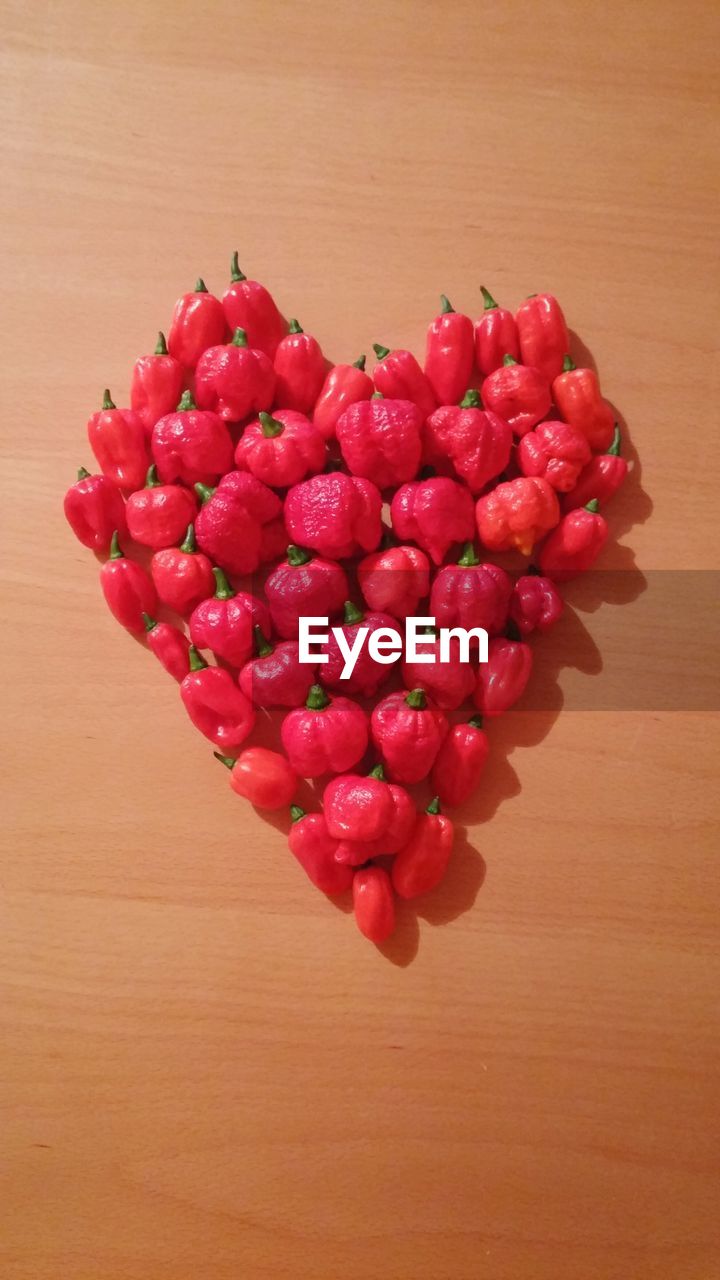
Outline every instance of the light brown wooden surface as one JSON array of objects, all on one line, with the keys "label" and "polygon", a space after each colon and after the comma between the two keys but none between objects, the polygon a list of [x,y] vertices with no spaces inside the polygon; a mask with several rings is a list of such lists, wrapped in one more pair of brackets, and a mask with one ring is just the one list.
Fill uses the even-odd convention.
[{"label": "light brown wooden surface", "polygon": [[[648,570],[717,568],[717,129],[713,5],[535,3],[201,4],[71,0],[61,5],[2,4],[3,588],[3,727],[0,1275],[5,1280],[630,1280],[712,1280],[720,1274],[717,1216],[717,717],[666,709],[667,673],[650,678],[649,706],[632,709],[633,664],[645,667],[666,635],[645,629],[639,656],[629,620]],[[627,423],[643,465],[611,510],[615,545],[604,562],[631,570],[626,597],[580,609],[557,636],[569,660],[580,642],[579,670],[557,676],[574,709],[559,710],[560,696],[492,727],[493,759],[447,882],[381,955],[289,862],[283,836],[237,801],[154,660],[113,623],[98,592],[96,565],[63,525],[59,501],[76,465],[89,461],[83,426],[105,384],[125,400],[129,368],[199,272],[221,290],[232,248],[338,360],[382,342],[418,347],[442,289],[462,308],[477,309],[480,282],[513,305],[533,289],[555,290]],[[603,681],[614,679],[625,662],[626,701],[601,712]],[[692,637],[689,663],[697,674],[716,658],[706,634]]]}]

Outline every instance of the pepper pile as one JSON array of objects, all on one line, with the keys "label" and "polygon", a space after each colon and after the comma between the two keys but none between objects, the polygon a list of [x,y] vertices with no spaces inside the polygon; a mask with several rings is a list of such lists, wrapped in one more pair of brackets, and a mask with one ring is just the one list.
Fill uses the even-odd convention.
[{"label": "pepper pile", "polygon": [[[603,507],[626,478],[618,428],[592,369],[575,367],[561,305],[549,294],[530,295],[513,315],[482,288],[484,310],[475,322],[442,297],[440,313],[429,326],[424,364],[410,352],[374,344],[377,361],[370,374],[364,358],[334,366],[295,319],[286,322],[267,288],[243,275],[234,254],[229,286],[219,298],[200,281],[177,301],[168,334],[134,364],[128,408],[117,408],[107,390],[88,423],[88,439],[100,472],[81,471],[65,497],[65,515],[81,543],[106,557],[99,576],[108,606],[121,625],[141,637],[178,685],[187,714],[228,769],[231,788],[260,809],[290,809],[289,849],[315,885],[330,896],[351,890],[358,927],[367,938],[382,944],[395,928],[395,903],[434,890],[446,871],[453,845],[453,824],[440,808],[463,805],[478,786],[491,746],[482,722],[506,712],[520,699],[532,672],[531,634],[549,630],[563,612],[557,584],[594,565],[609,535]],[[398,629],[416,613],[432,615],[438,627],[484,628],[489,635],[488,662],[480,663],[429,633],[424,648],[437,660],[424,664],[406,652],[396,663],[375,661],[365,644],[350,678],[344,679],[341,647],[331,635],[325,664],[301,663],[297,631],[301,617],[328,617],[350,646],[364,632]],[[280,709],[278,750],[249,745],[258,709]],[[300,779],[321,779],[322,807],[308,813],[296,803]],[[511,573],[491,558],[507,551],[534,560]],[[409,788],[427,780],[433,799],[419,807]],[[153,552],[147,570],[133,552],[142,546]]]}]

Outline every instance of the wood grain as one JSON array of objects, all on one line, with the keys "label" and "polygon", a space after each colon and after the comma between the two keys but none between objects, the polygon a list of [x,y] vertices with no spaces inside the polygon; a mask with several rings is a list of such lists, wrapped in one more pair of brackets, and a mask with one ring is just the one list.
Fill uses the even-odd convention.
[{"label": "wood grain", "polygon": [[[702,681],[718,656],[709,630],[679,632],[659,605],[637,626],[657,571],[717,570],[717,15],[707,0],[631,5],[429,3],[146,3],[135,0],[31,6],[4,1],[2,8],[3,489],[4,759],[2,832],[0,1270],[3,1280],[335,1280],[710,1280],[720,1274],[717,1206],[718,716]],[[86,451],[83,423],[107,384],[124,400],[130,367],[200,271],[219,290],[232,248],[336,358],[353,358],[373,341],[417,347],[440,292],[475,310],[481,281],[512,305],[534,289],[553,288],[598,366],[642,464],[614,505],[607,565],[627,572],[624,591],[578,599],[559,637],[553,692],[492,728],[493,754],[483,794],[459,816],[467,824],[447,885],[402,922],[385,954],[364,943],[347,914],[311,891],[274,828],[238,804],[150,656],[113,624],[98,594],[95,565],[62,524],[59,498]],[[700,683],[667,704],[687,664]],[[651,667],[667,639],[678,661]]]}]

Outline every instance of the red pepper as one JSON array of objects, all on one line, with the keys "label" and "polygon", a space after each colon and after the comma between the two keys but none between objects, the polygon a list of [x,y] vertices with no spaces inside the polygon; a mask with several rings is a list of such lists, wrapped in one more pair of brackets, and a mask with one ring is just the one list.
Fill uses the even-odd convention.
[{"label": "red pepper", "polygon": [[315,338],[305,333],[295,318],[289,321],[288,335],[279,343],[274,358],[276,380],[275,403],[278,407],[295,410],[302,414],[308,414],[312,411],[325,380],[326,362],[319,344]]},{"label": "red pepper", "polygon": [[192,722],[207,738],[224,751],[232,750],[240,746],[252,731],[255,721],[255,713],[251,703],[239,689],[229,672],[225,668],[208,666],[192,644],[189,649],[190,671],[180,685],[181,697]]},{"label": "red pepper", "polygon": [[[497,637],[490,641],[488,648],[488,661],[479,666],[474,700],[476,705],[483,715],[493,717],[501,714],[510,709],[520,698],[528,682],[532,668],[532,651],[529,645],[521,640],[517,631],[517,638]],[[515,633],[511,625],[509,632]]]},{"label": "red pepper", "polygon": [[591,568],[600,554],[608,537],[608,526],[603,516],[598,513],[598,502],[594,499],[584,507],[566,514],[541,547],[538,562],[541,572],[556,581],[566,581],[574,577],[580,572]]},{"label": "red pepper", "polygon": [[340,841],[335,854],[336,861],[359,865],[380,854],[394,854],[409,840],[415,821],[415,809],[409,793],[402,787],[385,781],[383,767],[378,765],[366,776],[355,774],[343,774],[327,783],[323,796],[323,807],[329,833]]},{"label": "red pepper", "polygon": [[615,494],[625,480],[628,470],[628,464],[620,455],[620,428],[616,425],[613,441],[607,453],[594,457],[580,474],[575,488],[565,495],[562,505],[564,511],[569,512],[585,505],[595,498],[602,506]]},{"label": "red pepper", "polygon": [[261,527],[260,552],[260,563],[265,564],[270,562],[275,563],[284,555],[287,544],[287,532],[283,516],[281,515]]},{"label": "red pepper", "polygon": [[473,505],[472,498],[466,486],[445,477],[433,477],[403,485],[396,491],[391,503],[391,520],[394,533],[403,541],[417,542],[429,555],[435,564],[439,565],[453,544],[467,541],[474,533]]},{"label": "red pepper", "polygon": [[546,416],[551,407],[551,396],[548,382],[538,369],[518,364],[511,355],[506,355],[501,366],[483,382],[482,394],[485,405],[509,424],[516,435],[521,437]]},{"label": "red pepper", "polygon": [[569,335],[563,312],[556,298],[548,294],[536,294],[526,299],[516,312],[516,322],[523,363],[538,369],[549,383],[561,372],[564,355],[569,349]]},{"label": "red pepper", "polygon": [[152,453],[160,478],[164,483],[181,482],[191,486],[196,483],[213,484],[233,466],[233,445],[227,426],[216,413],[197,409],[190,392],[185,391],[175,410],[160,418],[153,428],[151,444]]},{"label": "red pepper", "polygon": [[212,410],[222,419],[233,422],[245,420],[249,415],[270,409],[275,389],[275,373],[270,359],[261,349],[249,347],[245,329],[237,328],[230,343],[211,347],[199,358],[195,378],[195,391],[197,403],[201,409]]},{"label": "red pepper", "polygon": [[499,306],[485,287],[480,286],[484,302],[484,314],[475,324],[475,347],[476,363],[483,376],[487,376],[502,366],[504,357],[509,354],[518,361],[520,355],[516,323],[512,312]]},{"label": "red pepper", "polygon": [[210,558],[231,574],[244,575],[254,572],[263,558],[263,530],[268,528],[282,516],[282,503],[276,494],[256,478],[245,472],[233,471],[223,477],[216,489],[195,486],[203,504],[195,522],[195,532],[198,545]]},{"label": "red pepper", "polygon": [[481,410],[479,392],[470,388],[459,405],[442,406],[430,415],[425,425],[424,436],[424,458],[433,466],[440,467],[448,460],[454,472],[476,494],[508,466],[513,440],[511,428],[505,420],[494,413]]},{"label": "red pepper", "polygon": [[290,849],[314,885],[328,895],[342,894],[353,885],[354,868],[340,864],[334,859],[338,841],[329,835],[323,813],[307,814],[300,806],[292,805],[291,809],[292,825],[289,832],[288,841]]},{"label": "red pepper", "polygon": [[192,643],[198,648],[211,649],[218,659],[236,667],[242,667],[253,654],[253,629],[256,625],[269,632],[270,624],[269,613],[264,603],[249,593],[233,591],[222,569],[215,567],[213,571],[216,587],[214,596],[198,604],[190,617],[189,630]]},{"label": "red pepper", "polygon": [[[342,679],[342,672],[345,665],[345,658],[335,636],[332,632],[326,647],[327,662],[323,664],[322,675],[324,684],[333,689],[340,689],[344,693],[371,697],[392,673],[392,663],[382,664],[374,660],[369,651],[369,639],[373,632],[390,629],[397,631],[394,617],[383,613],[363,613],[351,601],[346,601],[344,607],[344,624],[341,629],[348,646],[353,646],[360,631],[367,632],[351,675]],[[399,659],[399,652],[393,661]]]},{"label": "red pepper", "polygon": [[363,355],[353,364],[339,364],[330,369],[318,396],[313,413],[313,424],[326,441],[334,436],[337,422],[350,404],[369,399],[373,393],[374,388],[372,380],[365,370],[365,356]]},{"label": "red pepper", "polygon": [[100,583],[107,604],[116,620],[128,630],[140,636],[145,632],[144,614],[153,614],[157,604],[155,589],[150,578],[142,567],[134,561],[125,558],[119,546],[118,533],[114,532],[111,542],[110,557],[100,570]]},{"label": "red pepper", "polygon": [[77,538],[84,546],[99,552],[105,552],[109,549],[114,530],[124,533],[126,529],[125,504],[119,491],[107,477],[100,474],[92,475],[82,466],[78,471],[77,481],[67,490],[64,500],[64,514]]},{"label": "red pepper", "polygon": [[366,714],[358,704],[344,697],[329,698],[320,685],[312,685],[305,706],[290,711],[283,721],[281,728],[282,743],[292,766],[300,776],[312,778],[328,772],[341,773],[355,766],[366,751],[368,743],[368,723]]},{"label": "red pepper", "polygon": [[451,806],[458,806],[466,802],[476,790],[489,755],[489,744],[487,736],[482,727],[482,717],[477,715],[465,723],[456,724],[451,728],[440,749],[431,773],[431,784],[442,803]]},{"label": "red pepper", "polygon": [[418,547],[400,545],[386,547],[365,557],[358,565],[357,572],[360,589],[369,608],[375,611],[390,614],[396,619],[403,620],[416,613],[419,602],[428,595],[430,568],[428,557]]},{"label": "red pepper", "polygon": [[523,555],[529,555],[535,543],[557,524],[560,515],[558,500],[555,492],[545,479],[532,477],[522,477],[498,485],[490,492],[479,499],[476,505],[476,519],[481,542],[490,550],[499,551],[517,548]]},{"label": "red pepper", "polygon": [[325,442],[310,420],[303,413],[290,409],[280,409],[272,415],[261,411],[259,419],[246,426],[235,451],[235,464],[240,469],[249,471],[269,486],[284,488],[299,482],[308,476],[322,471],[327,457]]},{"label": "red pepper", "polygon": [[143,616],[148,647],[158,659],[163,667],[176,681],[181,682],[190,670],[189,657],[189,642],[184,633],[171,624],[157,621],[145,612]]},{"label": "red pepper", "polygon": [[337,422],[336,433],[342,455],[350,472],[371,481],[381,490],[413,479],[419,468],[422,450],[421,437],[424,414],[411,400],[386,400],[379,395],[368,401],[361,401],[350,406]]},{"label": "red pepper", "polygon": [[285,322],[268,290],[259,282],[248,279],[238,267],[238,252],[234,252],[231,263],[231,283],[223,296],[222,303],[229,328],[233,331],[240,327],[246,331],[251,346],[262,351],[272,360],[286,331]]},{"label": "red pepper", "polygon": [[349,592],[347,577],[340,565],[332,561],[316,557],[310,552],[291,544],[287,549],[287,559],[271,572],[265,583],[265,592],[274,628],[280,636],[293,639],[297,637],[299,617],[332,617],[341,611]]},{"label": "red pepper", "polygon": [[154,463],[148,470],[145,487],[130,495],[126,505],[126,516],[128,531],[136,542],[154,549],[169,547],[178,542],[187,530],[187,526],[194,520],[197,508],[195,496],[191,491],[178,485],[162,485],[159,481]]},{"label": "red pepper", "polygon": [[157,421],[165,415],[171,413],[181,396],[183,385],[183,368],[175,358],[169,355],[164,335],[161,331],[158,335],[158,341],[153,354],[139,357],[134,366],[131,385],[131,406],[141,419],[147,433],[151,432]]},{"label": "red pepper", "polygon": [[285,757],[281,754],[260,746],[247,748],[235,759],[216,751],[214,756],[230,770],[230,786],[237,794],[249,800],[251,804],[260,809],[275,810],[286,807],[293,798],[298,786],[298,779]]},{"label": "red pepper", "polygon": [[510,616],[524,637],[534,630],[544,633],[550,630],[563,614],[563,601],[553,582],[536,571],[532,570],[518,578],[514,585],[510,606]]},{"label": "red pepper", "polygon": [[379,344],[372,344],[378,363],[374,370],[374,381],[376,389],[387,399],[410,401],[417,405],[425,417],[432,413],[437,404],[432,388],[416,358],[410,351],[401,349],[391,350]]},{"label": "red pepper", "polygon": [[562,372],[554,380],[552,389],[555,402],[563,418],[582,432],[593,451],[604,452],[611,446],[614,436],[615,426],[613,410],[601,395],[597,374],[590,368],[578,368],[567,354],[562,365]]},{"label": "red pepper", "polygon": [[543,422],[522,437],[517,448],[517,459],[520,469],[525,476],[540,476],[547,480],[557,492],[567,492],[575,485],[580,473],[590,460],[591,456],[590,446],[580,430],[567,423],[552,420]]},{"label": "red pepper", "polygon": [[139,416],[131,410],[117,409],[110,396],[110,392],[106,389],[104,393],[102,409],[90,417],[87,427],[88,439],[93,452],[104,475],[120,489],[134,490],[142,486],[150,461],[145,429]]},{"label": "red pepper", "polygon": [[440,659],[440,638],[435,634],[434,643],[423,646],[423,653],[434,660],[428,664],[403,660],[401,671],[406,689],[422,688],[437,706],[444,711],[453,710],[460,706],[473,691],[475,684],[474,670],[470,663],[461,661],[457,637],[451,638],[450,657],[445,662]]},{"label": "red pepper", "polygon": [[208,292],[203,280],[198,278],[194,291],[181,296],[175,306],[168,338],[168,349],[171,356],[187,369],[193,369],[205,350],[224,341],[227,327],[222,306],[219,300]]},{"label": "red pepper", "polygon": [[382,867],[372,866],[356,871],[353,880],[353,904],[356,923],[361,933],[369,940],[376,944],[386,941],[395,929],[395,909],[392,885],[389,875]]},{"label": "red pepper", "polygon": [[261,628],[256,625],[253,627],[256,657],[247,662],[240,673],[239,686],[255,705],[263,708],[284,707],[297,707],[305,702],[316,676],[316,667],[310,664],[301,663],[299,659],[299,643],[294,640],[286,640],[274,646],[268,642]]},{"label": "red pepper", "polygon": [[338,559],[373,550],[377,547],[381,537],[381,518],[382,498],[376,486],[366,479],[336,472],[313,477],[292,487],[287,494],[284,513],[288,531],[294,543],[311,548],[329,559]]},{"label": "red pepper", "polygon": [[430,611],[438,627],[484,628],[490,636],[496,634],[505,627],[512,588],[511,577],[500,567],[491,563],[481,564],[471,543],[467,543],[456,565],[445,566],[437,574],[432,586],[430,598]]},{"label": "red pepper", "polygon": [[435,797],[424,813],[418,816],[412,836],[394,860],[392,868],[392,883],[396,893],[403,899],[411,899],[433,890],[444,877],[452,850],[454,839],[454,830],[452,822],[440,813],[439,797]]},{"label": "red pepper", "polygon": [[469,317],[455,312],[446,296],[441,296],[441,313],[431,324],[428,331],[425,363],[424,370],[438,404],[447,405],[458,403],[471,381],[474,359],[474,339],[473,324]]},{"label": "red pepper", "polygon": [[191,523],[187,529],[185,539],[179,547],[162,548],[153,555],[150,568],[152,577],[159,599],[168,607],[183,616],[187,615],[203,600],[207,599],[216,589],[210,560],[203,554],[197,551],[193,527]]},{"label": "red pepper", "polygon": [[371,730],[372,738],[392,779],[404,783],[420,782],[429,772],[448,729],[448,723],[443,713],[428,701],[423,690],[418,688],[408,693],[398,692],[389,695],[375,705],[371,718]]}]

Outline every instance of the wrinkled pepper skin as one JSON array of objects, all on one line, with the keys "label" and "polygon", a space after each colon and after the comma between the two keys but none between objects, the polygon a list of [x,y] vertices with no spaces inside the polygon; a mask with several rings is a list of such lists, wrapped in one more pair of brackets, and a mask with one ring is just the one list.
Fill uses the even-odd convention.
[{"label": "wrinkled pepper skin", "polygon": [[361,356],[355,364],[336,364],[328,373],[319,393],[312,416],[313,424],[324,439],[328,440],[334,437],[337,423],[348,407],[357,402],[370,399],[374,389],[373,381],[365,371],[365,356]]},{"label": "wrinkled pepper skin", "polygon": [[473,325],[469,317],[456,313],[444,294],[441,299],[441,312],[431,324],[428,329],[424,370],[438,405],[458,404],[471,382],[475,351]]},{"label": "wrinkled pepper skin", "polygon": [[391,874],[393,887],[397,895],[404,899],[411,899],[431,891],[440,883],[446,872],[454,841],[454,829],[451,820],[439,812],[439,802],[437,796],[424,813],[418,816],[412,836],[394,860]]},{"label": "wrinkled pepper skin", "polygon": [[214,593],[216,584],[208,557],[197,551],[192,524],[189,524],[183,543],[178,547],[163,548],[153,555],[150,568],[152,579],[161,602],[182,616],[188,615],[201,601],[206,599]]},{"label": "wrinkled pepper skin", "polygon": [[289,324],[288,335],[283,338],[277,348],[274,358],[274,366],[276,379],[275,404],[281,409],[290,409],[306,415],[312,412],[325,380],[326,364],[320,345],[315,338],[305,333],[294,318]]},{"label": "wrinkled pepper skin", "polygon": [[579,573],[592,567],[600,554],[608,538],[608,526],[603,516],[599,514],[597,501],[593,500],[584,507],[566,514],[541,547],[538,559],[538,564],[542,573],[557,582],[568,581]]},{"label": "wrinkled pepper skin", "polygon": [[440,661],[440,637],[436,635],[433,643],[423,647],[423,652],[434,657],[434,662],[427,664],[417,663],[403,660],[401,669],[403,682],[407,689],[421,688],[442,711],[456,710],[472,693],[475,686],[475,675],[472,665],[460,660],[458,638],[451,638],[450,660]]},{"label": "wrinkled pepper skin", "polygon": [[416,613],[419,602],[429,594],[430,566],[427,555],[417,547],[400,545],[384,548],[367,556],[359,563],[357,571],[359,585],[364,599],[369,608],[376,612],[389,614],[395,619],[403,621],[409,616]]},{"label": "wrinkled pepper skin", "polygon": [[388,614],[371,612],[364,614],[348,600],[345,604],[345,621],[341,629],[349,646],[354,645],[359,630],[365,630],[367,634],[351,675],[344,679],[341,674],[346,662],[335,636],[331,631],[325,650],[327,662],[322,665],[322,681],[329,689],[337,689],[346,694],[355,694],[359,696],[373,696],[380,686],[390,678],[394,663],[382,664],[374,661],[369,652],[369,637],[373,632],[389,628],[396,629],[396,620]]},{"label": "wrinkled pepper skin", "polygon": [[217,346],[225,340],[227,327],[221,303],[215,296],[209,293],[202,279],[198,279],[194,291],[181,296],[176,303],[169,332],[167,345],[170,356],[185,369],[194,369],[206,348]]},{"label": "wrinkled pepper skin", "polygon": [[191,491],[178,485],[163,485],[159,483],[154,463],[148,471],[145,487],[130,495],[126,504],[126,518],[128,531],[136,542],[154,549],[170,547],[181,539],[196,516],[197,504],[195,496]]},{"label": "wrinkled pepper skin", "polygon": [[239,747],[251,733],[255,723],[255,713],[251,703],[239,689],[229,672],[221,667],[208,667],[192,644],[189,651],[190,663],[190,672],[182,681],[180,687],[181,698],[188,714],[195,727],[224,752],[231,751]]},{"label": "wrinkled pepper skin", "polygon": [[124,557],[119,545],[117,531],[112,537],[110,557],[102,567],[100,573],[100,582],[104,597],[112,614],[121,625],[136,635],[143,635],[145,631],[144,614],[153,615],[157,605],[156,592],[150,577],[139,564]]},{"label": "wrinkled pepper skin", "polygon": [[628,473],[628,464],[620,455],[620,428],[616,426],[613,441],[607,453],[594,457],[582,471],[574,488],[564,496],[562,506],[565,513],[587,505],[591,500],[596,500],[602,506],[616,493],[623,483]]},{"label": "wrinkled pepper skin", "polygon": [[537,294],[523,301],[516,314],[516,321],[522,362],[539,370],[547,382],[551,382],[562,370],[564,356],[569,348],[569,335],[563,312],[556,298],[549,294]]},{"label": "wrinkled pepper skin", "polygon": [[260,746],[246,748],[236,759],[215,751],[215,757],[230,770],[230,787],[258,809],[275,810],[288,807],[294,796],[298,785],[298,779],[285,757],[281,754]]},{"label": "wrinkled pepper skin", "polygon": [[491,563],[481,564],[471,544],[467,544],[457,564],[443,567],[436,576],[431,589],[430,602],[430,613],[434,618],[438,627],[484,628],[490,636],[497,634],[505,628],[512,589],[511,578],[501,567]]},{"label": "wrinkled pepper skin", "polygon": [[263,558],[263,534],[282,517],[282,503],[276,494],[249,473],[234,471],[226,474],[215,490],[200,490],[202,505],[195,521],[195,532],[197,543],[205,554],[228,573],[242,575],[254,572]]},{"label": "wrinkled pepper skin", "polygon": [[258,419],[247,425],[235,450],[235,463],[239,470],[247,470],[269,486],[285,488],[322,471],[327,457],[325,442],[310,420],[303,413],[290,409],[274,410],[273,416],[262,411]]},{"label": "wrinkled pepper skin", "polygon": [[431,773],[431,785],[444,805],[455,807],[464,804],[475,792],[486,764],[489,752],[489,741],[482,727],[482,718],[478,715],[467,722],[452,726],[441,747]]},{"label": "wrinkled pepper skin", "polygon": [[245,330],[237,328],[230,343],[214,346],[205,351],[198,362],[195,378],[195,396],[200,409],[212,411],[225,421],[239,422],[251,415],[270,409],[275,391],[275,371],[269,358],[261,349],[249,347]]},{"label": "wrinkled pepper skin", "polygon": [[174,410],[160,418],[153,428],[151,442],[152,455],[162,482],[167,484],[177,482],[192,486],[197,483],[212,485],[233,466],[233,445],[227,426],[218,415],[210,411],[197,409],[190,392],[185,392]]},{"label": "wrinkled pepper skin", "polygon": [[492,717],[502,714],[513,706],[524,692],[532,670],[532,650],[524,641],[498,637],[489,642],[488,662],[479,666],[474,701],[483,716]]},{"label": "wrinkled pepper skin", "polygon": [[567,423],[551,420],[543,422],[522,437],[517,447],[517,462],[524,476],[542,476],[559,493],[567,492],[574,487],[583,468],[589,463],[591,456],[590,446],[581,431]]},{"label": "wrinkled pepper skin", "polygon": [[507,355],[502,365],[483,382],[482,395],[486,407],[508,423],[517,437],[521,437],[543,419],[550,410],[551,398],[549,383],[539,370],[519,364]]},{"label": "wrinkled pepper skin", "polygon": [[424,418],[433,412],[437,404],[432,388],[416,357],[409,351],[401,349],[391,350],[378,344],[372,344],[378,361],[373,373],[375,387],[386,399],[411,401],[420,409]]},{"label": "wrinkled pepper skin", "polygon": [[164,335],[161,331],[158,335],[158,341],[153,354],[139,357],[134,366],[131,384],[131,408],[141,419],[148,435],[160,418],[172,412],[182,395],[184,377],[182,365],[168,353]]},{"label": "wrinkled pepper skin", "polygon": [[549,631],[561,617],[563,612],[563,601],[552,580],[537,573],[529,573],[519,577],[514,585],[510,605],[510,617],[517,627],[523,637],[536,630],[541,633]]},{"label": "wrinkled pepper skin", "polygon": [[324,815],[320,813],[307,814],[298,806],[291,806],[292,823],[288,837],[289,848],[315,886],[330,896],[341,894],[353,887],[354,867],[338,863],[334,857],[339,842],[328,833]]},{"label": "wrinkled pepper skin", "polygon": [[516,323],[512,311],[499,306],[485,288],[481,287],[485,306],[483,314],[475,324],[475,352],[476,364],[482,375],[486,377],[502,366],[504,358],[508,354],[518,361],[520,354]]},{"label": "wrinkled pepper skin", "polygon": [[320,685],[313,685],[304,707],[293,709],[284,719],[281,728],[281,740],[291,765],[300,776],[310,778],[327,773],[342,773],[356,765],[365,753],[368,743],[368,723],[366,714],[356,702],[344,697],[329,698]]},{"label": "wrinkled pepper skin", "polygon": [[336,472],[315,476],[292,487],[288,492],[285,503],[285,522],[293,543],[313,550],[323,557],[333,560],[375,550],[381,539],[381,518],[382,500],[378,488],[367,479]]},{"label": "wrinkled pepper skin", "polygon": [[323,805],[328,831],[340,842],[335,854],[336,861],[359,865],[380,854],[394,854],[408,841],[415,822],[415,809],[410,796],[404,788],[385,781],[382,767],[378,766],[367,776],[356,774],[343,774],[327,783],[323,797]]},{"label": "wrinkled pepper skin", "polygon": [[223,296],[222,304],[228,327],[232,333],[239,327],[246,331],[251,347],[261,350],[272,361],[279,345],[286,333],[286,324],[269,291],[259,282],[248,279],[238,267],[238,254],[234,252],[231,263],[231,282]]},{"label": "wrinkled pepper skin", "polygon": [[246,592],[235,593],[230,586],[222,570],[216,567],[213,571],[216,587],[214,596],[198,604],[190,617],[189,630],[192,643],[198,648],[211,650],[217,658],[235,667],[243,667],[253,653],[254,626],[258,626],[265,632],[269,631],[270,625],[269,611],[262,601]]},{"label": "wrinkled pepper skin", "polygon": [[189,642],[186,636],[176,627],[170,624],[157,621],[145,613],[143,617],[146,633],[146,639],[148,647],[168,673],[179,683],[183,680],[190,670],[189,649]]},{"label": "wrinkled pepper skin", "polygon": [[443,713],[427,700],[424,690],[416,689],[409,693],[399,692],[391,694],[376,704],[371,717],[371,736],[391,780],[407,784],[419,782],[428,775],[448,728],[448,723]]},{"label": "wrinkled pepper skin", "polygon": [[424,419],[423,411],[410,400],[387,400],[383,398],[374,398],[350,406],[337,422],[336,433],[343,459],[352,474],[370,481],[381,490],[401,484],[414,478],[420,465],[422,449],[421,435]]},{"label": "wrinkled pepper skin", "polygon": [[553,397],[563,419],[581,431],[593,452],[603,452],[612,446],[615,429],[614,413],[601,394],[597,375],[592,369],[576,367],[570,358],[566,356],[560,373],[553,382]]},{"label": "wrinkled pepper skin", "polygon": [[560,512],[556,493],[544,478],[521,477],[498,485],[489,493],[479,498],[476,507],[477,526],[481,541],[488,550],[501,551],[516,548],[524,555],[529,555],[536,542],[558,523]]},{"label": "wrinkled pepper skin", "polygon": [[321,558],[292,544],[287,550],[287,558],[270,573],[265,584],[265,595],[269,606],[273,627],[280,636],[290,639],[297,638],[299,618],[303,616],[332,618],[342,611],[349,592],[348,580],[342,567],[333,561]]},{"label": "wrinkled pepper skin", "polygon": [[114,531],[124,535],[126,528],[125,505],[119,490],[104,474],[91,475],[85,468],[79,468],[77,481],[67,490],[64,499],[64,514],[75,535],[83,545],[96,552],[108,552]]},{"label": "wrinkled pepper skin", "polygon": [[316,666],[299,661],[299,643],[294,640],[285,640],[273,646],[267,640],[260,627],[256,625],[254,631],[256,657],[247,662],[240,673],[239,686],[255,705],[263,708],[286,707],[297,707],[305,703],[312,685],[316,678]]},{"label": "wrinkled pepper skin", "polygon": [[141,418],[130,409],[118,409],[111,399],[110,392],[106,388],[101,410],[91,416],[87,425],[88,441],[102,472],[111,483],[124,490],[135,490],[142,487],[150,462],[146,433]]},{"label": "wrinkled pepper skin", "polygon": [[479,494],[486,485],[506,468],[510,459],[513,437],[511,426],[495,413],[481,410],[478,392],[469,390],[459,405],[439,407],[427,420],[424,431],[424,457],[426,462],[439,469],[449,462],[455,475],[466,484],[473,494]]},{"label": "wrinkled pepper skin", "polygon": [[411,482],[400,487],[392,498],[390,515],[393,531],[401,541],[416,542],[430,557],[434,564],[439,565],[452,545],[466,541],[474,535],[474,524],[472,496],[464,485],[445,477],[432,477],[428,479]]},{"label": "wrinkled pepper skin", "polygon": [[356,870],[353,880],[353,903],[355,919],[359,930],[368,940],[379,945],[390,937],[395,927],[395,909],[393,889],[389,874],[382,868],[376,865]]}]

